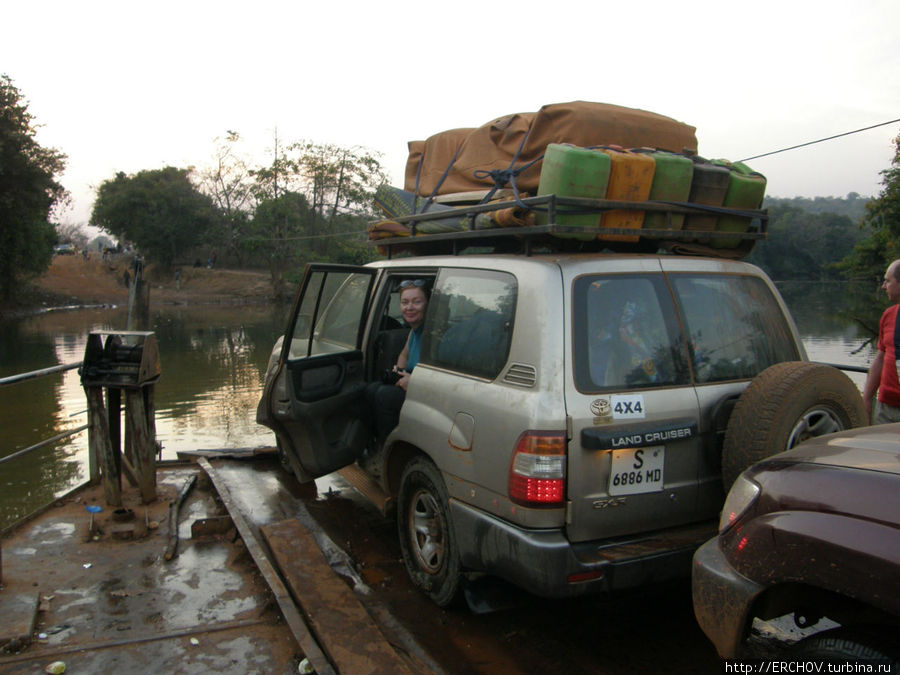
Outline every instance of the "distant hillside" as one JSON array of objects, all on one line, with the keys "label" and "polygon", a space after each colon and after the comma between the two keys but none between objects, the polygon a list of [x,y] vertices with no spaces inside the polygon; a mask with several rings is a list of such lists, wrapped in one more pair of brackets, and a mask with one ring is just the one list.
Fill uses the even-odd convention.
[{"label": "distant hillside", "polygon": [[873,198],[861,196],[857,193],[851,191],[846,198],[832,197],[817,197],[813,198],[799,197],[790,198],[766,197],[764,204],[764,208],[775,206],[786,206],[791,207],[812,213],[829,213],[848,217],[857,225],[865,213],[865,205]]},{"label": "distant hillside", "polygon": [[858,227],[865,212],[865,205],[870,199],[851,192],[846,198],[825,197],[807,198],[766,198],[764,206],[769,212],[768,239],[757,244],[747,261],[762,267],[774,280],[815,280],[840,279],[841,275],[832,266],[849,255],[855,244],[865,237],[865,232]]}]

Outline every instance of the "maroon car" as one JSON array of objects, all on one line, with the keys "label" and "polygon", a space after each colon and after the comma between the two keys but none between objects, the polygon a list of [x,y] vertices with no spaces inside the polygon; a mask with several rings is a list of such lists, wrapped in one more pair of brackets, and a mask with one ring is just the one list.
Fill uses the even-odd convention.
[{"label": "maroon car", "polygon": [[816,658],[900,658],[900,424],[859,428],[813,439],[756,464],[742,474],[731,488],[722,513],[718,536],[703,545],[693,557],[693,600],[697,621],[723,658],[737,658],[747,653],[743,649],[755,617],[765,621],[791,615],[797,626],[808,631],[823,628],[791,646],[793,654]]}]

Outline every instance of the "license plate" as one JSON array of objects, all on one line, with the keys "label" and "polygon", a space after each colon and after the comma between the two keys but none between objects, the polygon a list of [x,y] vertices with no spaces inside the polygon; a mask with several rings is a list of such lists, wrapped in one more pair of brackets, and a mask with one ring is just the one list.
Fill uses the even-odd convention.
[{"label": "license plate", "polygon": [[635,494],[662,490],[664,485],[664,446],[653,446],[640,448],[616,450],[612,451],[612,460],[608,491],[610,496]]}]

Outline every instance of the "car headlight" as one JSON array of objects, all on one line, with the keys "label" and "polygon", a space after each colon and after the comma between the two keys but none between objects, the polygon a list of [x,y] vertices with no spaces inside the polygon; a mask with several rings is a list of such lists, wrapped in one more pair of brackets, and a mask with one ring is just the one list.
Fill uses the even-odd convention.
[{"label": "car headlight", "polygon": [[742,474],[736,480],[730,490],[724,504],[719,523],[719,533],[725,532],[753,503],[761,491],[759,485]]}]

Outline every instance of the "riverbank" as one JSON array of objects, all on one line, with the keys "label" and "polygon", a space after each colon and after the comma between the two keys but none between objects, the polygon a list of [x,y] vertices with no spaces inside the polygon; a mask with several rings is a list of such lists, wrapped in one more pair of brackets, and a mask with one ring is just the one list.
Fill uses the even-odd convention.
[{"label": "riverbank", "polygon": [[[87,259],[79,255],[57,255],[47,272],[33,281],[21,295],[15,306],[0,306],[0,315],[35,312],[54,307],[127,304],[128,290],[125,281],[127,271],[129,278],[133,273],[130,256],[114,256],[104,259],[96,255]],[[210,269],[199,267],[179,267],[177,279],[175,269],[164,271],[149,267],[144,277],[150,284],[150,305],[207,304],[234,304],[265,303],[273,301],[273,293],[269,275],[262,272],[242,270]]]}]

